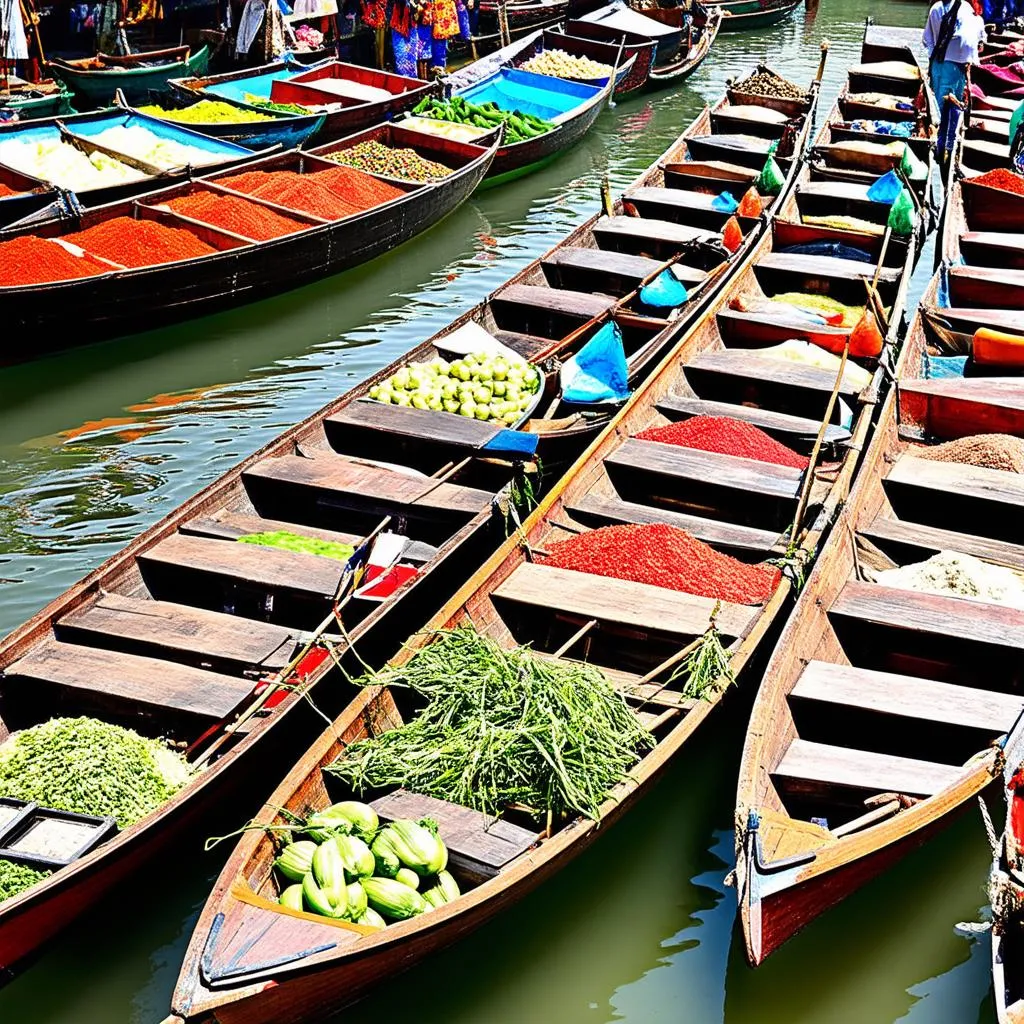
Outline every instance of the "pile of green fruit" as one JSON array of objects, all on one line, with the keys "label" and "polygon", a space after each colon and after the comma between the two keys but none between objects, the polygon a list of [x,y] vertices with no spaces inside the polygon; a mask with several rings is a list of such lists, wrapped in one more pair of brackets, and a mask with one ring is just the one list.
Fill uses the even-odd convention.
[{"label": "pile of green fruit", "polygon": [[471,125],[478,128],[490,130],[505,124],[504,143],[518,143],[545,134],[556,128],[555,124],[520,110],[502,110],[492,100],[481,104],[471,103],[458,95],[445,100],[434,97],[422,100],[413,110],[413,114],[444,121]]},{"label": "pile of green fruit", "polygon": [[439,357],[426,362],[414,362],[399,370],[383,383],[371,387],[368,392],[371,399],[384,403],[446,412],[507,425],[515,424],[530,407],[541,384],[541,374],[526,361],[514,356],[481,354],[469,354],[451,362]]},{"label": "pile of green fruit", "polygon": [[460,894],[459,887],[446,868],[449,853],[437,833],[437,825],[426,818],[419,822],[403,818],[381,827],[376,813],[367,804],[344,800],[310,816],[302,832],[308,837],[286,845],[274,863],[284,883],[278,900],[281,906],[381,929],[390,921],[402,921],[448,903]]}]

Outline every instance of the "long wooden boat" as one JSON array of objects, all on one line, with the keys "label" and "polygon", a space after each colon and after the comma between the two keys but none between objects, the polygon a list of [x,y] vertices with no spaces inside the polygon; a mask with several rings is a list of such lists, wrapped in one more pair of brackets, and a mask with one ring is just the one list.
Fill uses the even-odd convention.
[{"label": "long wooden boat", "polygon": [[151,92],[165,91],[171,79],[194,75],[205,75],[209,61],[209,52],[205,45],[193,54],[188,47],[158,53],[133,55],[134,59],[127,63],[125,58],[117,58],[102,54],[81,60],[68,61],[52,59],[47,62],[47,70],[71,89],[80,102],[94,106],[112,103],[116,89],[120,89],[131,103],[147,102]]},{"label": "long wooden boat", "polygon": [[[202,161],[192,166],[160,167],[138,160],[107,144],[102,144],[102,151],[132,167],[138,173],[134,179],[105,186],[75,190],[75,198],[83,207],[95,207],[121,200],[190,179],[196,172],[210,173],[254,159],[254,151],[230,140],[216,140],[182,125],[176,125],[122,108],[0,125],[0,146],[9,141],[31,144],[59,142],[63,137],[68,144],[90,152],[96,135],[115,127],[139,127],[162,139],[189,147],[203,154]],[[25,168],[13,167],[22,174],[28,173]],[[0,227],[6,226],[11,220],[0,220]],[[48,183],[66,187],[66,182]]]},{"label": "long wooden boat", "polygon": [[[188,183],[85,211],[79,216],[18,229],[16,233],[56,238],[119,216],[148,219],[192,231],[217,252],[185,261],[127,269],[112,264],[110,272],[75,280],[0,289],[0,308],[10,324],[34,339],[31,347],[6,347],[0,358],[10,363],[98,339],[190,317],[260,299],[371,260],[430,227],[464,202],[484,177],[497,150],[496,142],[484,147],[410,133],[402,142],[427,158],[442,161],[454,171],[436,183],[397,183],[403,196],[341,220],[329,221],[245,196],[263,208],[286,215],[304,226],[301,230],[262,242],[176,214],[165,206],[170,199],[204,190],[238,195],[217,182],[226,172],[194,179]],[[294,152],[265,156],[227,172],[290,170],[309,174],[338,166],[319,156]],[[373,137],[389,145],[392,125],[383,125],[356,140]]]},{"label": "long wooden boat", "polygon": [[[638,437],[643,430],[700,415],[733,417],[757,425],[796,450],[809,453],[829,405],[836,371],[781,363],[769,353],[759,323],[731,317],[733,301],[774,278],[780,291],[827,280],[838,295],[844,290],[827,263],[803,264],[777,249],[774,225],[706,317],[692,327],[642,388],[505,545],[392,661],[399,665],[438,630],[469,624],[503,646],[527,643],[546,658],[585,661],[604,670],[655,736],[656,746],[612,793],[596,821],[578,818],[548,826],[517,813],[502,814],[498,825],[466,808],[400,791],[370,793],[383,816],[428,814],[439,823],[464,895],[434,912],[375,932],[280,908],[273,868],[274,840],[257,829],[246,834],[229,857],[192,935],[166,1024],[293,1022],[320,1019],[403,969],[471,932],[568,864],[643,795],[724,696],[727,687],[702,700],[688,700],[670,678],[672,657],[706,629],[716,600],[655,586],[547,566],[544,559],[558,541],[607,525],[656,523],[679,527],[716,548],[752,563],[788,552],[800,559],[816,549],[846,492],[874,416],[874,403],[887,377],[880,366],[854,380],[852,363],[838,383],[852,413],[826,422],[827,466],[813,476],[810,510],[798,511],[802,471]],[[350,742],[398,725],[403,719],[388,689],[366,687],[287,775],[254,821],[265,826],[345,798],[345,789],[323,771]],[[717,618],[735,673],[740,673],[785,605],[789,582],[785,578],[762,606],[722,604]],[[499,829],[504,842],[485,851],[482,837]],[[903,284],[886,278],[887,304]],[[891,358],[899,327],[889,331],[886,357]],[[795,545],[786,528],[796,521]]]},{"label": "long wooden boat", "polygon": [[20,119],[32,119],[67,114],[73,112],[71,104],[72,94],[62,83],[50,80],[43,82],[33,83],[10,76],[7,81],[7,89],[0,91],[0,110],[10,110]]},{"label": "long wooden boat", "polygon": [[[299,147],[318,132],[326,120],[326,114],[291,114],[274,110],[259,111],[267,119],[259,121],[246,120],[228,121],[184,122],[173,117],[166,117],[152,112],[147,105],[146,115],[174,126],[186,125],[206,136],[229,141],[253,150],[274,148],[287,149]],[[177,94],[166,93],[160,99],[159,106],[166,111],[186,109],[202,101],[198,96],[183,98]],[[138,113],[119,90],[115,95],[115,105]],[[221,102],[244,109],[249,109],[236,101],[221,98]]]},{"label": "long wooden boat", "polygon": [[262,100],[302,106],[312,113],[323,113],[325,118],[318,132],[317,141],[333,141],[411,110],[424,98],[440,92],[439,83],[383,72],[332,59],[308,66],[285,61],[213,76],[178,76],[169,82],[169,89],[179,97],[227,100],[258,111],[264,108],[248,102],[246,96],[255,96]]},{"label": "long wooden boat", "polygon": [[[613,97],[618,98],[642,87],[643,81],[638,84],[638,76],[633,73],[637,55],[626,55],[623,49],[611,44],[575,38],[554,30],[547,29],[531,37],[532,44],[520,50],[509,62],[510,67],[521,68],[529,61],[545,51],[560,50],[573,56],[585,57],[603,64],[614,71],[614,82]],[[610,76],[605,75],[594,78],[568,78],[567,80],[600,87],[606,84]],[[646,82],[646,73],[643,78]]]},{"label": "long wooden boat", "polygon": [[710,9],[720,9],[723,15],[721,31],[727,32],[758,29],[775,25],[789,17],[803,0],[701,0]]},{"label": "long wooden boat", "polygon": [[553,26],[565,19],[569,9],[569,0],[512,0],[499,4],[498,0],[480,0],[480,21],[477,40],[486,41],[500,36],[499,17],[499,7],[503,7],[508,29],[509,36],[513,40],[539,29]]}]

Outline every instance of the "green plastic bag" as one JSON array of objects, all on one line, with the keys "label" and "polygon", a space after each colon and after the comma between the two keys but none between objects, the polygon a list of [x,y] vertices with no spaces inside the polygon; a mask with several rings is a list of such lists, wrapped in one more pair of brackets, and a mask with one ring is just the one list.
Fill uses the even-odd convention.
[{"label": "green plastic bag", "polygon": [[1011,149],[1019,127],[1024,116],[1024,100],[1022,100],[1013,112],[1010,119],[1009,126],[1009,137],[1011,145]]},{"label": "green plastic bag", "polygon": [[922,161],[918,159],[909,145],[904,144],[904,150],[900,168],[909,180],[925,180],[928,175],[928,168]]},{"label": "green plastic bag", "polygon": [[778,195],[782,189],[785,179],[781,169],[773,156],[769,155],[755,184],[758,191],[762,194]]},{"label": "green plastic bag", "polygon": [[891,206],[887,224],[895,235],[906,236],[913,234],[916,220],[916,211],[914,203],[908,191],[904,188]]}]

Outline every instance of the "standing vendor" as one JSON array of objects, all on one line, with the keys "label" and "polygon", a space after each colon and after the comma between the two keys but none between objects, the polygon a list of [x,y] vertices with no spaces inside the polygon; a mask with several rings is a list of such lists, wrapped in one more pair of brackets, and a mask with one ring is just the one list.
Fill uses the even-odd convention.
[{"label": "standing vendor", "polygon": [[985,37],[985,25],[980,13],[981,0],[938,0],[930,8],[923,36],[923,44],[929,56],[929,77],[931,86],[942,113],[939,142],[940,154],[945,156],[951,147],[957,119],[951,113],[946,97],[950,94],[960,101],[964,95],[968,65],[978,63],[981,47]]}]

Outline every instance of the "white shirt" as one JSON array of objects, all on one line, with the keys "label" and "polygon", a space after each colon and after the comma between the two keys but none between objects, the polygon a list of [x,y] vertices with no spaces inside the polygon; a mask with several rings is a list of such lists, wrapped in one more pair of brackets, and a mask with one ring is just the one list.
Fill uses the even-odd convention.
[{"label": "white shirt", "polygon": [[[981,45],[985,38],[985,29],[984,20],[977,15],[966,0],[951,0],[959,5],[957,24],[945,55],[945,60],[960,64],[978,64]],[[931,56],[939,37],[943,14],[949,9],[949,4],[938,0],[930,9],[923,37],[925,51]]]}]

